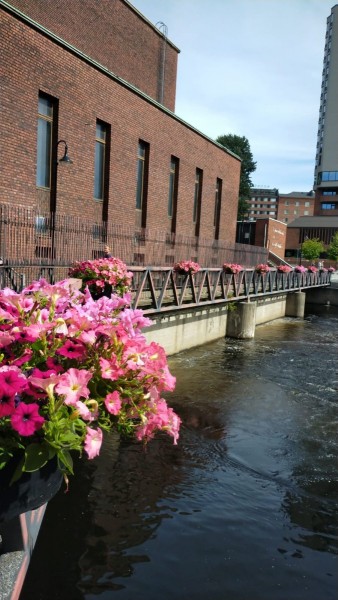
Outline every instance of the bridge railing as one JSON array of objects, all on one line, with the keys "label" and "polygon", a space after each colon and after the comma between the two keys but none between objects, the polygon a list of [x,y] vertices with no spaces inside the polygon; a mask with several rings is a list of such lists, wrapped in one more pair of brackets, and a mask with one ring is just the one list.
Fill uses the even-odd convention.
[{"label": "bridge railing", "polygon": [[[194,274],[189,273],[184,275],[177,273],[170,267],[137,267],[133,266],[128,269],[133,272],[132,289],[132,308],[141,308],[147,313],[153,313],[195,307],[203,305],[224,303],[257,298],[261,296],[273,295],[283,293],[330,285],[331,274],[329,272],[281,273],[274,269],[265,274],[258,273],[253,269],[246,269],[237,274],[226,274],[221,268],[203,268],[198,272]],[[0,265],[0,288],[8,287],[16,291],[21,291],[24,286],[41,277],[45,278],[48,282],[53,283],[67,278],[69,267],[65,266],[35,265],[10,267],[6,265]]]},{"label": "bridge railing", "polygon": [[209,268],[202,268],[198,273],[182,275],[176,273],[170,268],[159,269],[150,267],[146,268],[131,268],[134,274],[133,281],[133,308],[141,308],[148,314],[156,312],[172,311],[178,308],[191,308],[203,305],[224,303],[258,298],[264,296],[299,291],[309,288],[329,286],[331,274],[327,272],[309,273],[311,272],[299,273],[292,271],[288,273],[281,273],[274,269],[265,274],[258,273],[252,269],[247,269],[237,274],[225,274],[223,269]]}]

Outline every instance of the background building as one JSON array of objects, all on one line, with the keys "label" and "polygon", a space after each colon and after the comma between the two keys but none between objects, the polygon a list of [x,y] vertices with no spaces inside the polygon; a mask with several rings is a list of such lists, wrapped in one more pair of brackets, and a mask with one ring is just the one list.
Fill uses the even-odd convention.
[{"label": "background building", "polygon": [[260,218],[256,220],[239,221],[237,224],[237,242],[243,244],[248,244],[268,249],[268,259],[271,264],[279,264],[279,258],[280,259],[284,259],[287,233],[287,225],[272,218]]},{"label": "background building", "polygon": [[312,216],[314,211],[314,205],[315,195],[313,191],[308,192],[293,192],[286,194],[279,194],[278,201],[277,219],[285,223],[289,223],[301,216]]},{"label": "background building", "polygon": [[[0,255],[5,259],[40,258],[68,261],[98,256],[106,242],[112,245],[116,235],[120,239],[119,254],[123,249],[122,239],[131,262],[140,263],[157,260],[159,265],[174,260],[178,238],[187,240],[182,258],[204,260],[201,241],[206,240],[215,253],[209,261],[218,264],[217,248],[220,242],[235,245],[240,158],[174,115],[178,48],[126,0],[54,0],[50,2],[31,0],[0,0],[1,20],[0,44],[3,70],[1,126],[1,138],[6,151],[0,175],[1,206]],[[147,254],[154,230],[162,232],[162,254]]]},{"label": "background building", "polygon": [[338,210],[338,3],[331,9],[331,13],[327,20],[327,26],[325,40],[319,115],[315,170],[315,182],[314,186],[316,193],[314,214],[318,216],[338,216]]},{"label": "background building", "polygon": [[277,189],[273,188],[251,188],[251,196],[248,202],[250,207],[248,213],[248,217],[250,220],[254,220],[262,218],[265,219],[268,217],[277,218],[277,210],[278,200],[279,194]]}]

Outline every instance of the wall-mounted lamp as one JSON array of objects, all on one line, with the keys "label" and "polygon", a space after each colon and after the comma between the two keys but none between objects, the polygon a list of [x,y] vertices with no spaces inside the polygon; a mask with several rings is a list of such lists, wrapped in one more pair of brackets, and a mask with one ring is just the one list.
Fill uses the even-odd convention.
[{"label": "wall-mounted lamp", "polygon": [[57,143],[57,148],[61,142],[62,143],[64,144],[64,154],[58,161],[58,163],[63,163],[72,164],[73,162],[68,155],[68,148],[67,144],[65,140],[59,140]]}]

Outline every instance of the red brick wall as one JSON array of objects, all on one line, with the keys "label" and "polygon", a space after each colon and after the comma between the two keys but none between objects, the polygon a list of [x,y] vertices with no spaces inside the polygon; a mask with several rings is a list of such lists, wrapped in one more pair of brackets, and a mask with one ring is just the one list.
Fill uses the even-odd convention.
[{"label": "red brick wall", "polygon": [[314,208],[315,200],[314,196],[295,196],[289,195],[279,195],[278,207],[277,220],[285,222],[289,224],[296,219],[303,216],[313,216],[314,212]]},{"label": "red brick wall", "polygon": [[73,164],[58,166],[57,211],[97,220],[102,216],[102,203],[93,201],[95,133],[96,118],[111,125],[110,186],[108,220],[135,225],[136,163],[138,139],[150,143],[150,166],[147,227],[152,228],[168,229],[167,211],[170,156],[174,155],[180,159],[177,224],[177,234],[194,235],[194,227],[192,221],[195,171],[197,167],[203,170],[203,186],[200,237],[212,238],[216,178],[222,178],[223,184],[221,219],[219,238],[232,243],[235,237],[240,162],[226,152],[167,113],[93,67],[37,31],[3,11],[1,17],[0,49],[5,69],[2,102],[3,139],[7,159],[3,162],[0,177],[1,201],[18,205],[33,206],[37,205],[36,176],[37,115],[39,89],[59,100],[58,139],[66,139]]},{"label": "red brick wall", "polygon": [[[115,74],[143,91],[155,100],[159,100],[158,92],[161,63],[161,51],[163,44],[163,35],[127,3],[121,0],[10,0],[10,4],[17,8],[31,18],[107,68]],[[165,91],[163,104],[171,110],[175,110],[175,103],[178,49],[172,43],[166,43]]]},{"label": "red brick wall", "polygon": [[281,258],[284,258],[285,252],[286,238],[287,228],[286,224],[280,222],[273,219],[258,219],[256,223],[255,240],[255,245],[265,247]]},{"label": "red brick wall", "polygon": [[[338,195],[332,195],[334,196],[327,195],[323,195],[321,189],[317,189],[315,197],[315,205],[313,213],[316,216],[338,216]],[[322,203],[329,203],[336,204],[336,209],[322,209]]]},{"label": "red brick wall", "polygon": [[299,249],[300,249],[300,229],[298,228],[288,228],[287,233],[286,249],[292,250]]}]

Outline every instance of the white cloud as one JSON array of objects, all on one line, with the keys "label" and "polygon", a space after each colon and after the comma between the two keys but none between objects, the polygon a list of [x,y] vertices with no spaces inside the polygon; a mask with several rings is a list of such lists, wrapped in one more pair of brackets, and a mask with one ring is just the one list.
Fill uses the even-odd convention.
[{"label": "white cloud", "polygon": [[294,191],[308,191],[312,186],[326,20],[334,4],[334,0],[131,0],[132,4],[153,24],[162,21],[168,26],[168,38],[179,48],[176,114],[213,139],[226,132],[247,136],[257,164],[257,170],[253,175],[253,180],[277,188],[283,193]]}]

